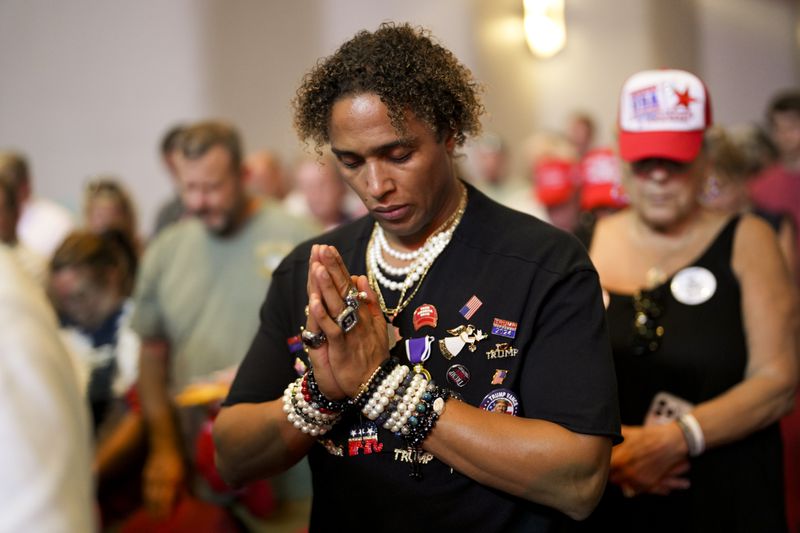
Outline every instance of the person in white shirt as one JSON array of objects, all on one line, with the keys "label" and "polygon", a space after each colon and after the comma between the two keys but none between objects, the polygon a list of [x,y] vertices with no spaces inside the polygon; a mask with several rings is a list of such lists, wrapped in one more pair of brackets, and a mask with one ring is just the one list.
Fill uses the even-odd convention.
[{"label": "person in white shirt", "polygon": [[20,267],[7,246],[0,244],[0,381],[0,440],[2,447],[0,460],[0,532],[34,531],[39,532],[90,532],[95,530],[91,473],[91,459],[92,449],[87,408],[79,392],[76,378],[68,356],[59,338],[55,317],[41,290]]}]

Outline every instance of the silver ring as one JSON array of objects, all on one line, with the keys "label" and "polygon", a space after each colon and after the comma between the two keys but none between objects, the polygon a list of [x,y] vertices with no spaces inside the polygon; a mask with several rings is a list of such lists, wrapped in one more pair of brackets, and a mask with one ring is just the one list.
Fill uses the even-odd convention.
[{"label": "silver ring", "polygon": [[360,297],[361,293],[354,286],[350,286],[347,292],[343,298],[346,307],[350,307],[354,309],[358,309],[360,302]]},{"label": "silver ring", "polygon": [[327,343],[327,338],[324,332],[315,333],[304,329],[301,333],[301,338],[303,343],[306,348],[315,349],[321,347],[326,341]]},{"label": "silver ring", "polygon": [[354,306],[348,305],[339,314],[336,318],[337,323],[345,334],[354,328],[358,322],[358,313],[357,311],[358,305]]}]

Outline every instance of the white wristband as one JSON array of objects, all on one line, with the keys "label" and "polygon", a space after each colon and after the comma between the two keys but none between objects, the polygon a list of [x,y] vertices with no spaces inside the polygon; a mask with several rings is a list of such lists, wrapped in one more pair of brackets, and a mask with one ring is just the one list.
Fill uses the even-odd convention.
[{"label": "white wristband", "polygon": [[697,419],[690,412],[678,417],[677,422],[684,435],[689,451],[689,456],[694,457],[699,456],[705,449],[705,440],[703,431]]}]

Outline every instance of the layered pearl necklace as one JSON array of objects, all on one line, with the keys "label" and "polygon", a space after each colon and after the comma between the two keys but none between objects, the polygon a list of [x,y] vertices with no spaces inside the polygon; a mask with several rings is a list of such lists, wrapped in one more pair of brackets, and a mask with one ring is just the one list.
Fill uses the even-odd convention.
[{"label": "layered pearl necklace", "polygon": [[[404,309],[415,295],[432,264],[447,246],[466,209],[467,195],[466,188],[461,185],[462,192],[458,208],[444,224],[426,240],[422,246],[414,251],[404,252],[391,247],[382,228],[376,222],[367,250],[367,267],[370,284],[377,294],[382,310],[392,319]],[[393,291],[401,291],[397,306],[391,309],[386,306],[380,287]],[[412,261],[406,267],[393,267],[384,259],[384,254],[402,261]],[[403,277],[402,281],[395,281],[386,276]],[[411,294],[406,299],[406,293],[411,287],[415,287]]]}]

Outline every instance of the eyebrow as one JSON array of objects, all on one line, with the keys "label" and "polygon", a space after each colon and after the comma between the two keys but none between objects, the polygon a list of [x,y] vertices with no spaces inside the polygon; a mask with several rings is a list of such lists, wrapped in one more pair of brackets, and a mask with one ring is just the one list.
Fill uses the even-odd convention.
[{"label": "eyebrow", "polygon": [[[374,155],[380,155],[385,154],[398,147],[411,147],[415,145],[416,139],[412,138],[404,138],[406,139],[401,139],[372,148],[368,150],[365,156]],[[343,150],[331,146],[332,153],[338,157],[349,156],[363,157],[362,155],[351,151]]]}]

